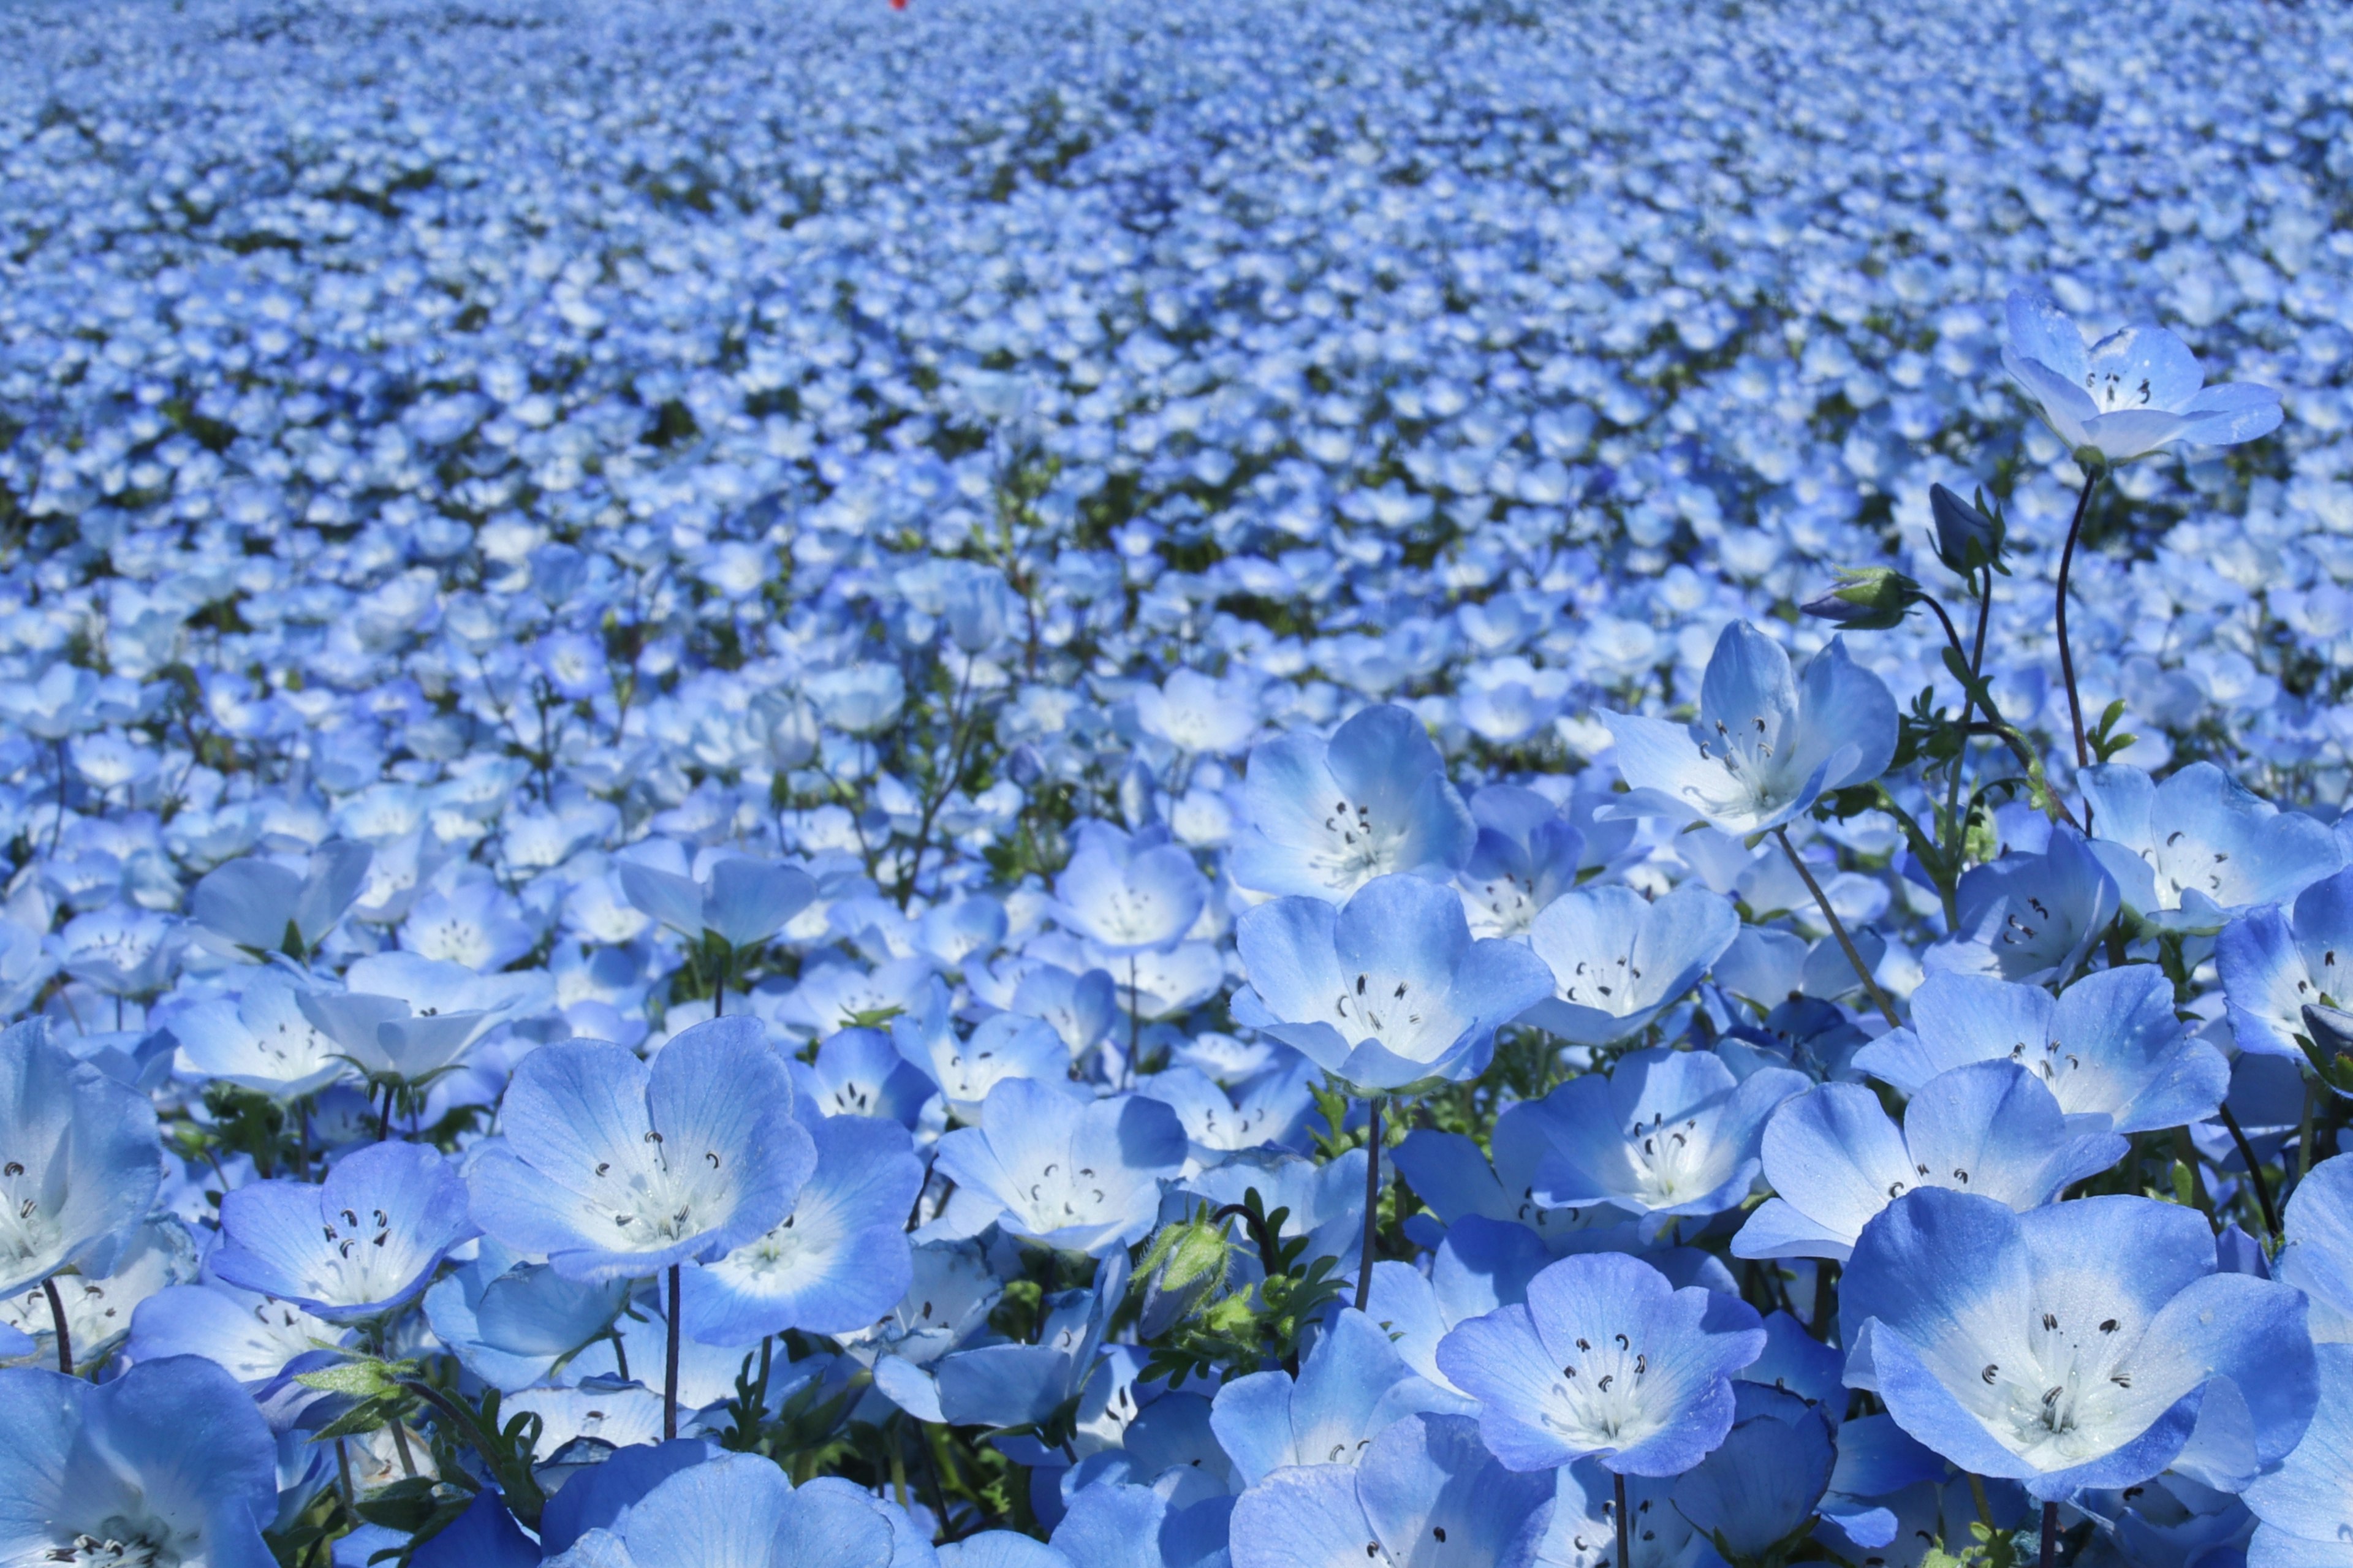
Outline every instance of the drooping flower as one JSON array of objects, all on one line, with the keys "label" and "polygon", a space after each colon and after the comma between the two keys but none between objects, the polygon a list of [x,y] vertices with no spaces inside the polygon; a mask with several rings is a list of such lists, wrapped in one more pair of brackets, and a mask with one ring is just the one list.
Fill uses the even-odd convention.
[{"label": "drooping flower", "polygon": [[588,1285],[567,1279],[546,1264],[527,1261],[492,1239],[482,1238],[475,1258],[429,1287],[422,1301],[427,1319],[439,1341],[476,1378],[508,1394],[545,1382],[559,1363],[607,1331],[627,1299],[628,1283],[625,1279]]},{"label": "drooping flower", "polygon": [[1526,1301],[1458,1325],[1439,1346],[1439,1362],[1454,1385],[1481,1400],[1480,1433],[1500,1461],[1516,1470],[1546,1470],[1588,1457],[1620,1473],[1662,1476],[1682,1474],[1723,1441],[1736,1413],[1731,1376],[1763,1352],[1767,1338],[1755,1311],[1736,1298],[1696,1287],[1677,1289],[1652,1266],[1620,1253],[1572,1255],[1547,1267],[1528,1282]]},{"label": "drooping flower", "polygon": [[212,870],[196,886],[190,902],[195,922],[239,947],[263,953],[286,952],[298,958],[307,956],[334,927],[358,894],[375,853],[370,845],[336,838],[313,850],[302,872],[262,857],[244,857]]},{"label": "drooping flower", "polygon": [[2062,1501],[2082,1489],[2131,1487],[2170,1467],[2232,1490],[2286,1456],[2310,1418],[2318,1390],[2303,1298],[2294,1288],[2246,1274],[2220,1273],[2208,1219],[2195,1210],[2134,1196],[2094,1196],[2017,1213],[1996,1200],[1936,1186],[1906,1192],[1864,1227],[1841,1280],[1841,1338],[1851,1348],[1847,1384],[1873,1389],[1906,1433],[1968,1472],[2019,1480],[2036,1498]]},{"label": "drooping flower", "polygon": [[2008,334],[2002,356],[2004,367],[2022,390],[2038,404],[2044,420],[2069,447],[2109,465],[2129,461],[2179,440],[2211,446],[2234,445],[2257,438],[2278,427],[2282,416],[2279,395],[2270,388],[2239,382],[2206,387],[2198,360],[2176,334],[2156,326],[2127,327],[2093,342],[2049,298],[2022,289],[2011,292],[2006,306]]},{"label": "drooping flower", "polygon": [[2019,984],[2063,983],[2077,972],[2118,910],[2121,897],[2116,881],[2079,832],[2064,825],[2053,828],[2045,852],[2011,852],[1964,872],[1957,888],[1955,937],[1930,949],[1921,959],[1926,969],[1988,974]]},{"label": "drooping flower", "polygon": [[1443,761],[1418,718],[1403,708],[1388,705],[1366,709],[1340,726],[1328,741],[1297,732],[1263,743],[1251,752],[1245,787],[1250,827],[1230,849],[1229,871],[1237,884],[1263,892],[1316,898],[1338,903],[1377,878],[1398,872],[1448,879],[1467,862],[1477,835],[1470,812],[1444,773]]},{"label": "drooping flower", "polygon": [[1686,726],[1640,715],[1607,713],[1603,717],[1616,741],[1617,763],[1632,793],[1615,809],[1708,823],[1730,834],[1747,835],[1783,826],[1803,814],[1825,793],[1869,782],[1885,771],[1895,747],[1896,707],[1883,682],[1850,660],[1841,637],[1811,660],[1800,680],[1781,647],[1744,621],[1729,624],[1719,637],[1702,682],[1698,717]]},{"label": "drooping flower", "polygon": [[791,1080],[754,1020],[732,1018],[710,1020],[673,1037],[649,1066],[617,1046],[566,1040],[533,1050],[517,1067],[501,1106],[501,1143],[485,1149],[468,1171],[475,1219],[486,1232],[517,1251],[543,1255],[565,1278],[583,1282],[642,1278],[685,1259],[711,1262],[781,1222],[815,1162],[814,1145],[791,1114]]},{"label": "drooping flower", "polygon": [[493,1027],[544,1005],[552,997],[552,983],[543,972],[480,974],[463,965],[402,951],[364,956],[345,972],[345,991],[297,990],[294,1000],[304,1016],[365,1071],[417,1080],[450,1066]]},{"label": "drooping flower", "polygon": [[1527,947],[1498,939],[1472,940],[1460,898],[1443,887],[1415,877],[1388,876],[1365,885],[1338,910],[1321,899],[1287,897],[1249,910],[1239,922],[1236,939],[1253,989],[1236,1001],[1237,1013],[1365,1093],[1380,1093],[1429,1080],[1472,1077],[1491,1059],[1495,1030],[1553,991],[1552,972]]}]

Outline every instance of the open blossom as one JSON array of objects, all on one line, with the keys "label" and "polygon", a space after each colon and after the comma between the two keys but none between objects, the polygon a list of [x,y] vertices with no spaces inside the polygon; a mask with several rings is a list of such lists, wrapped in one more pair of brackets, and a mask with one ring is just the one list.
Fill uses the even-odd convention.
[{"label": "open blossom", "polygon": [[2283,417],[2278,393],[2268,387],[2238,382],[2207,387],[2196,357],[2176,334],[2155,326],[2125,327],[2093,342],[2050,299],[2021,290],[2011,293],[2006,304],[2008,336],[2001,361],[2012,378],[2037,404],[2052,430],[2073,449],[2093,453],[2103,462],[2120,464],[2179,440],[2211,446],[2233,445],[2255,439],[2277,428]]}]

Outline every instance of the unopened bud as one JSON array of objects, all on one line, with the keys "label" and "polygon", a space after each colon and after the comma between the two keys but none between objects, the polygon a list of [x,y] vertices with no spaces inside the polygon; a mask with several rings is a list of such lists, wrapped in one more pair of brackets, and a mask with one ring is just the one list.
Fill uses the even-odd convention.
[{"label": "unopened bud", "polygon": [[2005,543],[2006,525],[1998,513],[1990,515],[1942,485],[1932,486],[1931,498],[1938,559],[1949,569],[1966,578],[1987,567],[2000,568]]},{"label": "unopened bud", "polygon": [[1191,1218],[1166,1224],[1154,1239],[1143,1261],[1145,1282],[1139,1330],[1146,1339],[1165,1331],[1223,1288],[1230,1268],[1231,1244],[1220,1224],[1210,1219],[1205,1205]]},{"label": "unopened bud", "polygon": [[1902,623],[1910,606],[1923,596],[1917,584],[1903,574],[1886,566],[1839,571],[1840,584],[1824,595],[1801,606],[1806,615],[1835,623],[1844,629],[1862,631],[1893,628]]}]

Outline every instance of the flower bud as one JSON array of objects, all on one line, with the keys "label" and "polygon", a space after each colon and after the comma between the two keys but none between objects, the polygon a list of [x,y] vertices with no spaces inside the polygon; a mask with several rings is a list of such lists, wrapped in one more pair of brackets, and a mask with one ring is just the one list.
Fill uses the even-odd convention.
[{"label": "flower bud", "polygon": [[1923,596],[1916,582],[1890,567],[1839,571],[1840,584],[1828,594],[1802,606],[1805,615],[1834,622],[1846,630],[1887,630],[1902,623],[1910,606]]},{"label": "flower bud", "polygon": [[1190,1218],[1165,1225],[1150,1245],[1144,1259],[1144,1294],[1138,1331],[1147,1339],[1165,1331],[1222,1289],[1229,1272],[1232,1245],[1222,1224],[1212,1220],[1205,1205]]},{"label": "flower bud", "polygon": [[1965,578],[1986,567],[2000,568],[2007,526],[1998,514],[1990,515],[1942,485],[1932,486],[1931,498],[1938,559],[1949,569]]}]

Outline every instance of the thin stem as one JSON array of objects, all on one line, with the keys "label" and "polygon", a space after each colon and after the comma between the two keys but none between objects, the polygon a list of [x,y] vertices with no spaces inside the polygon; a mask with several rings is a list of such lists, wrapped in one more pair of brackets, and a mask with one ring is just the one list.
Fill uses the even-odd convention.
[{"label": "thin stem", "polygon": [[1615,1497],[1615,1521],[1618,1549],[1618,1568],[1630,1568],[1630,1522],[1625,1475],[1616,1471],[1613,1475]]},{"label": "thin stem", "polygon": [[2312,1146],[2315,1135],[2315,1119],[2316,1086],[2307,1083],[2298,1131],[2297,1179],[2300,1186],[2303,1178],[2308,1174],[2312,1164]]},{"label": "thin stem", "polygon": [[724,996],[730,968],[731,949],[728,956],[723,956],[718,960],[717,977],[714,992],[714,1018],[723,1016]]},{"label": "thin stem", "polygon": [[669,1299],[664,1396],[664,1440],[674,1439],[678,1434],[678,1388],[681,1352],[681,1265],[673,1263],[668,1271]]},{"label": "thin stem", "polygon": [[1367,1099],[1369,1121],[1364,1222],[1359,1270],[1354,1306],[1362,1312],[1367,1306],[1375,1258],[1382,1132],[1382,1099],[1377,1095]]},{"label": "thin stem", "polygon": [[2255,1153],[2233,1113],[2226,1104],[2221,1107],[2221,1117],[2246,1167],[2259,1201],[2268,1234],[2275,1240],[2279,1236],[2280,1224],[2269,1185]]},{"label": "thin stem", "polygon": [[2063,678],[2069,704],[2077,767],[2088,767],[2090,757],[2067,629],[2067,607],[2073,560],[2092,498],[2105,470],[2094,468],[2087,473],[2064,544],[2056,584],[2056,630],[2061,657]]},{"label": "thin stem", "polygon": [[1138,1055],[1140,1051],[1140,989],[1137,958],[1131,953],[1129,960],[1129,975],[1130,1048],[1128,1054],[1125,1077],[1132,1085],[1138,1069]]},{"label": "thin stem", "polygon": [[1260,1216],[1243,1204],[1229,1204],[1216,1211],[1211,1217],[1213,1223],[1221,1223],[1231,1216],[1242,1219],[1258,1249],[1262,1268],[1270,1279],[1281,1274],[1278,1238],[1265,1228]]},{"label": "thin stem", "polygon": [[64,1305],[53,1276],[44,1279],[42,1284],[51,1312],[60,1373],[69,1377],[75,1375],[70,1334]]},{"label": "thin stem", "polygon": [[[1950,765],[1946,812],[1947,830],[1954,835],[1954,848],[1950,863],[1957,868],[1965,833],[1957,812],[1970,729],[1977,709],[1975,688],[1966,689],[1959,727],[1960,740]],[[1989,628],[1993,574],[1988,567],[1978,595],[1978,616],[1968,667],[1973,679],[1981,678],[1984,649]],[[1950,921],[1953,912],[1948,900],[1947,915]]]},{"label": "thin stem", "polygon": [[1876,981],[1809,868],[1796,851],[1784,828],[1777,827],[1772,831],[1821,911],[1859,979],[1891,1028],[1902,1027],[1892,1004]]},{"label": "thin stem", "polygon": [[2058,1537],[2058,1504],[2054,1501],[2045,1501],[2042,1508],[2041,1528],[2040,1568],[2055,1568]]},{"label": "thin stem", "polygon": [[932,1501],[936,1514],[940,1537],[944,1542],[956,1541],[957,1532],[950,1519],[947,1497],[931,1446],[932,1432],[929,1423],[919,1423],[917,1451],[932,1497]]}]

